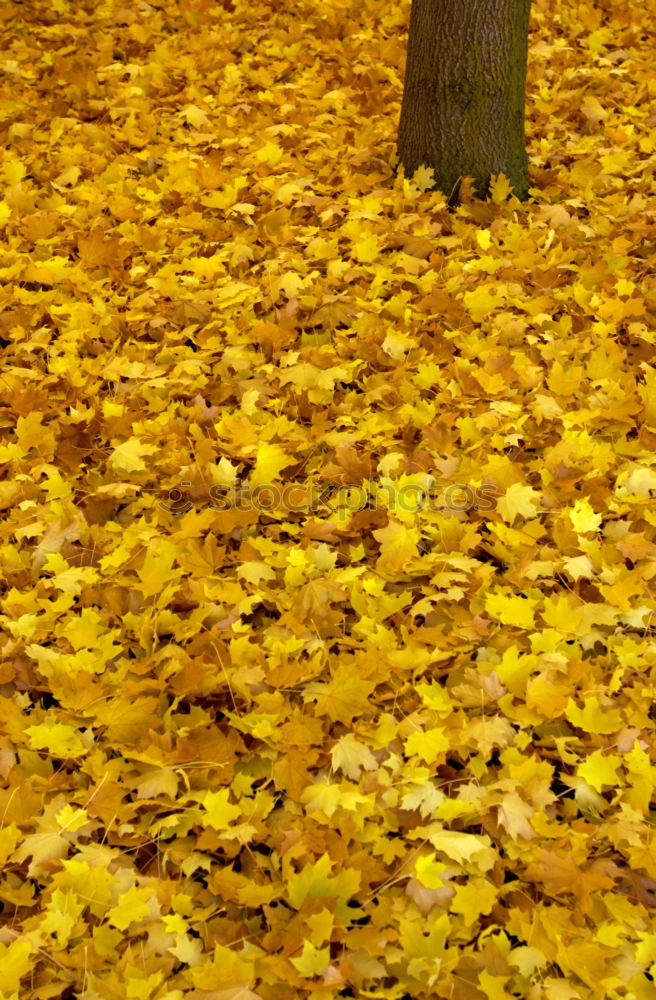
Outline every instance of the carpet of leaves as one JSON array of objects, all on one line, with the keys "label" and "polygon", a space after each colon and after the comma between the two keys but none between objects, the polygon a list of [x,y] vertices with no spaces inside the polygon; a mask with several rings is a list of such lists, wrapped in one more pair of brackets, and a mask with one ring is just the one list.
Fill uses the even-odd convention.
[{"label": "carpet of leaves", "polygon": [[656,278],[654,2],[536,0],[533,11],[527,121],[533,197],[519,205],[499,176],[486,203],[470,198],[450,212],[424,169],[408,180],[393,169],[409,4],[374,0],[112,2],[31,1],[1,5],[1,295],[0,898],[1,999],[280,1000],[350,997],[390,1000],[652,999],[656,972],[656,805],[654,590],[656,573]]}]

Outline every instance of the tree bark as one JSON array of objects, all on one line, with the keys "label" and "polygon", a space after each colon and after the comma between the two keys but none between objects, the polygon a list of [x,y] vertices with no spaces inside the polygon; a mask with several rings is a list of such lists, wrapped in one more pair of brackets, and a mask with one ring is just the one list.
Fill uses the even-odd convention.
[{"label": "tree bark", "polygon": [[433,168],[436,184],[452,201],[457,201],[461,178],[472,175],[477,195],[484,197],[488,192],[490,175],[502,172],[508,177],[518,198],[528,197],[528,161],[525,148],[524,111],[529,29],[530,0],[412,0],[406,75],[399,130],[398,155],[408,177],[421,165]]}]

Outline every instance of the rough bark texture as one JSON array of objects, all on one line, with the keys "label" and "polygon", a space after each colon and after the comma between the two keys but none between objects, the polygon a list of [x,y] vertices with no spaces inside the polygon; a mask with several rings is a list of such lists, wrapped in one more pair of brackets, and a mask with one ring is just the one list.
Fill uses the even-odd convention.
[{"label": "rough bark texture", "polygon": [[524,134],[524,112],[530,0],[412,0],[407,66],[398,142],[399,159],[409,176],[422,164],[434,169],[438,187],[455,201],[462,176],[474,176],[477,194],[485,196],[491,175],[502,171],[508,176],[518,197],[526,198],[528,189],[528,167]]}]

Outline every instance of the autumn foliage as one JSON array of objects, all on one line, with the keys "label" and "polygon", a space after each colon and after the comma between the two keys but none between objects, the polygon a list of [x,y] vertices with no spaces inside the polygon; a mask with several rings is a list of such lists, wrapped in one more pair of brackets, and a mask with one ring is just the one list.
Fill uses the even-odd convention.
[{"label": "autumn foliage", "polygon": [[452,213],[424,170],[405,179],[393,165],[409,4],[375,0],[201,0],[143,3],[44,1],[2,5],[2,251],[0,714],[0,1000],[334,1000],[344,997],[390,1000],[650,1000],[656,975],[656,751],[654,746],[656,519],[654,4],[536,0],[532,20],[527,124],[532,200],[520,205],[500,175],[486,203],[469,198]]}]

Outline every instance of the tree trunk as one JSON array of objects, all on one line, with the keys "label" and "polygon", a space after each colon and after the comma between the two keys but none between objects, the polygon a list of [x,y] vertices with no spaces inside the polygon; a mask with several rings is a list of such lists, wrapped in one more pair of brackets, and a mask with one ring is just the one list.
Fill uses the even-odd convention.
[{"label": "tree trunk", "polygon": [[457,201],[461,178],[473,176],[477,195],[487,195],[490,175],[503,172],[509,179],[518,198],[528,196],[528,166],[524,134],[524,113],[530,0],[412,0],[406,77],[399,130],[398,153],[407,177],[422,165],[433,168],[437,185],[452,201]]}]

